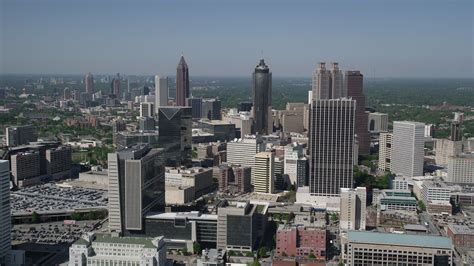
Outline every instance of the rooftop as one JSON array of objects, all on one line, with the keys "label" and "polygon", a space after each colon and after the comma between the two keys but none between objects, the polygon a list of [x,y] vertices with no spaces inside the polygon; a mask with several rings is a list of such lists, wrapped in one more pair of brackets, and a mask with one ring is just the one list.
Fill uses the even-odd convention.
[{"label": "rooftop", "polygon": [[474,228],[470,228],[470,227],[466,225],[450,224],[448,226],[453,233],[456,234],[461,234],[474,235]]},{"label": "rooftop", "polygon": [[429,248],[452,249],[452,243],[451,239],[447,237],[428,235],[413,235],[403,234],[389,233],[385,233],[362,231],[348,231],[348,238],[350,242],[355,243],[377,244],[384,245],[407,246]]}]

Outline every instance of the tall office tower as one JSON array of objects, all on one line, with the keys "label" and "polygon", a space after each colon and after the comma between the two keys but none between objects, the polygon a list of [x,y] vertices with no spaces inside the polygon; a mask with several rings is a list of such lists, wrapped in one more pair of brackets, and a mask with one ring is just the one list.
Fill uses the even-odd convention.
[{"label": "tall office tower", "polygon": [[346,188],[341,188],[340,215],[340,230],[365,230],[366,224],[366,199],[367,195],[365,187],[358,187],[354,189]]},{"label": "tall office tower", "polygon": [[189,96],[190,95],[189,74],[188,66],[184,58],[184,56],[181,56],[179,63],[177,67],[176,82],[176,105],[179,106],[186,106],[186,100]]},{"label": "tall office tower", "polygon": [[220,120],[222,119],[221,110],[221,102],[219,99],[215,98],[210,98],[212,99],[202,99],[202,113],[201,117],[206,119],[213,120]]},{"label": "tall office tower", "polygon": [[331,98],[335,99],[338,98],[344,97],[346,93],[344,90],[344,80],[342,72],[338,67],[338,63],[334,62],[333,64],[333,68],[331,72],[331,77],[330,81],[331,81]]},{"label": "tall office tower", "polygon": [[365,111],[365,97],[363,93],[363,75],[358,71],[346,71],[345,80],[345,92],[349,98],[351,98],[356,101],[357,106],[356,106],[355,129],[359,146],[359,150],[358,154],[363,155],[368,155],[370,152],[370,136],[368,130],[368,115]]},{"label": "tall office tower", "polygon": [[156,109],[155,113],[158,114],[159,108],[161,106],[167,106],[168,104],[168,77],[166,76],[162,76],[156,75],[155,78],[155,109]]},{"label": "tall office tower", "polygon": [[461,127],[461,123],[456,121],[453,121],[451,124],[451,129],[450,140],[453,141],[460,141],[462,140]]},{"label": "tall office tower", "polygon": [[154,115],[154,111],[155,111],[153,103],[149,102],[143,102],[141,103],[140,104],[140,117],[151,117]]},{"label": "tall office tower", "polygon": [[260,137],[256,136],[246,136],[246,137],[232,141],[227,143],[227,162],[233,164],[238,164],[249,167],[253,167],[255,161],[254,157],[256,154],[265,150],[265,145]]},{"label": "tall office tower", "polygon": [[127,235],[138,232],[143,231],[143,215],[150,211],[160,210],[164,205],[164,198],[165,170],[163,162],[163,154],[161,149],[152,149],[150,145],[142,144],[113,153],[108,153],[109,201],[109,231]]},{"label": "tall office tower", "polygon": [[94,92],[94,89],[93,78],[92,74],[89,72],[85,77],[85,89],[86,93],[91,94],[95,93]]},{"label": "tall office tower", "polygon": [[191,107],[192,109],[192,118],[194,119],[198,119],[202,118],[202,102],[203,100],[204,99],[200,98],[191,97],[187,99],[187,106]]},{"label": "tall office tower", "polygon": [[120,95],[120,76],[118,72],[116,76],[116,77],[112,79],[111,84],[111,94],[115,96],[117,99]]},{"label": "tall office tower", "polygon": [[10,200],[10,179],[9,160],[0,160],[0,264],[4,266],[7,262],[7,257],[9,252],[11,248],[11,223]]},{"label": "tall office tower", "polygon": [[392,143],[393,133],[384,132],[379,134],[379,154],[378,169],[381,171],[385,171],[390,172],[392,168],[391,169],[392,153]]},{"label": "tall office tower", "polygon": [[314,100],[311,108],[311,112],[309,144],[310,164],[309,162],[309,182],[310,194],[317,196],[328,196],[337,197],[340,193],[340,188],[352,188],[353,184],[353,166],[354,130],[356,103],[354,100],[343,98],[338,99]]},{"label": "tall office tower", "polygon": [[238,105],[238,111],[241,112],[250,112],[253,106],[253,103],[251,102],[240,102]]},{"label": "tall office tower", "polygon": [[36,142],[38,138],[38,132],[36,127],[31,125],[23,125],[25,126],[7,127],[5,130],[7,131],[5,132],[7,145],[8,146],[12,147],[21,145],[28,144],[31,142]]},{"label": "tall office tower", "polygon": [[272,133],[273,129],[272,116],[272,74],[262,58],[259,63],[255,68],[253,75],[253,116],[255,123],[255,130],[256,134],[265,135]]},{"label": "tall office tower", "polygon": [[272,152],[261,152],[255,155],[255,162],[254,166],[251,171],[251,180],[254,186],[254,192],[267,193],[275,193],[275,154]]},{"label": "tall office tower", "polygon": [[424,148],[424,129],[425,125],[423,123],[404,121],[394,121],[393,128],[392,160],[391,161],[392,172],[398,175],[402,175],[406,177],[423,176]]},{"label": "tall office tower", "polygon": [[159,147],[165,149],[166,160],[165,162],[167,166],[178,166],[183,165],[190,166],[192,159],[192,112],[190,107],[160,107],[158,116],[159,136]]},{"label": "tall office tower", "polygon": [[318,66],[318,67],[313,75],[312,92],[312,100],[327,99],[331,99],[331,74],[329,70],[327,70],[324,62],[320,62]]}]

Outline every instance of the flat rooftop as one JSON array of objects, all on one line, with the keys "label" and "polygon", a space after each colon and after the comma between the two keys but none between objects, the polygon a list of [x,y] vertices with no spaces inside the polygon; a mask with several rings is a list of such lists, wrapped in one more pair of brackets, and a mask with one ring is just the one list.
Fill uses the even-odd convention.
[{"label": "flat rooftop", "polygon": [[152,213],[146,216],[146,219],[154,219],[169,220],[173,220],[177,218],[186,218],[194,220],[217,220],[218,215],[210,214],[202,214],[198,212],[178,212],[158,213]]},{"label": "flat rooftop", "polygon": [[353,243],[360,243],[371,244],[386,245],[403,246],[414,247],[431,248],[448,249],[452,249],[452,243],[451,239],[447,237],[428,235],[411,235],[407,234],[387,233],[374,232],[360,231],[348,231],[348,240]]}]

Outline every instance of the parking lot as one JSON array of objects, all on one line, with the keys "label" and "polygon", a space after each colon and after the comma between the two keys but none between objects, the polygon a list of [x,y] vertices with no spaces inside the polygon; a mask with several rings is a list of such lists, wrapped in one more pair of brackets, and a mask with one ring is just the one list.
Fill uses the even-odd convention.
[{"label": "parking lot", "polygon": [[58,186],[56,183],[47,183],[39,185],[23,188],[17,191],[11,191],[11,207],[13,215],[17,214],[32,213],[32,212],[43,213],[98,207],[107,207],[107,192],[103,190],[84,188]]},{"label": "parking lot", "polygon": [[14,225],[12,229],[12,244],[30,243],[45,244],[54,244],[71,243],[77,240],[83,234],[92,230],[98,221],[77,221],[76,224],[65,225],[63,222],[46,223],[38,224],[30,224]]}]

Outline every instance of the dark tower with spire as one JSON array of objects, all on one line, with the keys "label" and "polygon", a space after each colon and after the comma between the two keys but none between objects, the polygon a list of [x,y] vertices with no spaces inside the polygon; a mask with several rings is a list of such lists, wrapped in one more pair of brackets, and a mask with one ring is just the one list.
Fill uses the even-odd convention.
[{"label": "dark tower with spire", "polygon": [[259,63],[255,68],[253,75],[253,115],[255,123],[255,130],[256,134],[264,135],[272,133],[273,129],[272,116],[272,74],[262,58]]},{"label": "dark tower with spire", "polygon": [[182,55],[180,59],[179,63],[177,67],[176,82],[176,105],[179,106],[186,106],[186,100],[189,96],[190,92],[189,83],[189,74],[188,67],[183,55]]}]

